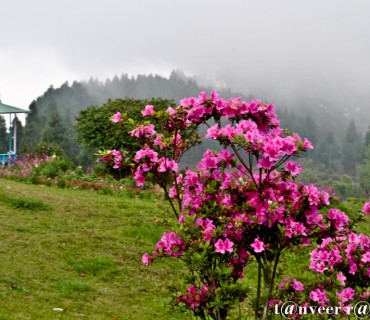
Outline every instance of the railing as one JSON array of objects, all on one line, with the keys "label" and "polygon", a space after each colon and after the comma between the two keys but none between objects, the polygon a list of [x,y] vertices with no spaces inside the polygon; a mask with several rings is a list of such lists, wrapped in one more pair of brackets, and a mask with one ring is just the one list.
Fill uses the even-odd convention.
[{"label": "railing", "polygon": [[8,152],[10,153],[0,154],[0,165],[6,165],[4,164],[14,163],[14,162],[16,158],[16,154],[12,152]]}]

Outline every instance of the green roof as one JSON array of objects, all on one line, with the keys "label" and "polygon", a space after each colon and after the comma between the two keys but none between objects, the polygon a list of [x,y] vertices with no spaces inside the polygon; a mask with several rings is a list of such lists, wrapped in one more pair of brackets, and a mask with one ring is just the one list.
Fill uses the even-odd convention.
[{"label": "green roof", "polygon": [[21,109],[19,108],[4,104],[0,102],[0,114],[18,113],[30,113],[30,111],[28,110]]}]

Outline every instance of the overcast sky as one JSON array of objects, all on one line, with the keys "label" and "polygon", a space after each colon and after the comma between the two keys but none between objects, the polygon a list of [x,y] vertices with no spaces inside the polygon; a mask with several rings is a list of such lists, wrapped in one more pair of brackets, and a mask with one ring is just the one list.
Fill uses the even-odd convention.
[{"label": "overcast sky", "polygon": [[187,74],[228,86],[232,89],[264,97],[284,96],[289,102],[290,97],[327,96],[328,100],[338,101],[343,100],[361,104],[370,109],[370,1],[366,0],[222,0],[131,0],[14,0],[10,1],[0,0],[0,99],[5,103],[26,109],[31,101],[44,93],[50,85],[57,87],[66,81],[83,80],[95,77],[101,80],[121,74],[157,73],[167,77],[172,69],[181,69]]}]

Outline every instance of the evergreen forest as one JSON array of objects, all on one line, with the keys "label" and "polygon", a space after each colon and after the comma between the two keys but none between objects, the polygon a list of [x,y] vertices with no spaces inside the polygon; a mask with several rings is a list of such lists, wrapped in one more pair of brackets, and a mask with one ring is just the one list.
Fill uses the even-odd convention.
[{"label": "evergreen forest", "polygon": [[[179,70],[172,72],[169,78],[156,75],[146,75],[130,76],[124,74],[102,82],[95,79],[82,82],[65,83],[58,88],[50,86],[43,95],[31,102],[29,106],[31,113],[27,115],[25,125],[18,120],[17,140],[19,155],[47,150],[71,162],[74,166],[91,167],[96,161],[96,153],[103,148],[119,148],[123,145],[112,145],[109,141],[119,141],[116,137],[123,137],[126,133],[113,130],[110,126],[110,118],[114,112],[122,111],[139,118],[141,109],[147,104],[159,105],[161,108],[178,103],[184,97],[196,96],[202,91],[209,91],[213,89],[202,86]],[[342,200],[351,197],[369,197],[370,191],[370,118],[366,111],[353,110],[348,107],[342,108],[325,103],[303,101],[300,105],[291,106],[275,101],[271,101],[275,105],[283,127],[309,139],[313,144],[315,149],[303,155],[300,160],[305,172],[299,177],[306,183],[312,183],[332,189]],[[244,93],[233,92],[229,89],[216,90],[224,97],[239,96],[244,100],[263,99],[263,97],[256,97],[246,88]],[[5,117],[0,117],[0,153],[7,153],[8,141]],[[201,154],[208,146],[203,146],[197,151]],[[128,145],[133,144],[126,138],[121,139]],[[191,160],[184,165],[192,166]]]}]

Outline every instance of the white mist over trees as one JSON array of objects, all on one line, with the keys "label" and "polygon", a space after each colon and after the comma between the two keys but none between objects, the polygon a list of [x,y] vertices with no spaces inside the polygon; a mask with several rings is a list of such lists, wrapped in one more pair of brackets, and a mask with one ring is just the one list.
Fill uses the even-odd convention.
[{"label": "white mist over trees", "polygon": [[[202,87],[193,79],[185,76],[183,72],[177,70],[172,72],[170,77],[166,78],[158,75],[140,75],[135,77],[124,74],[102,82],[94,79],[84,82],[65,83],[59,88],[50,87],[44,94],[33,101],[30,106],[31,113],[27,115],[25,127],[19,130],[18,137],[21,152],[31,152],[42,147],[51,146],[51,150],[56,150],[76,165],[88,166],[93,163],[96,147],[86,142],[82,145],[77,142],[78,135],[75,130],[76,118],[82,110],[86,110],[90,106],[101,106],[110,100],[129,98],[134,99],[150,99],[154,98],[171,99],[176,103],[182,98],[198,95],[200,91],[206,90],[210,92],[211,88]],[[301,161],[306,168],[306,173],[301,177],[316,183],[320,182],[332,185],[342,196],[360,192],[352,189],[358,178],[358,171],[364,169],[364,139],[365,131],[357,125],[358,117],[348,118],[347,114],[337,112],[334,108],[324,105],[323,109],[314,109],[307,105],[306,100],[292,108],[284,105],[275,104],[283,126],[309,139],[314,143],[315,149],[303,155]],[[248,92],[244,95],[232,92],[228,89],[219,90],[223,97],[240,96],[244,101],[253,99],[253,92]],[[198,151],[200,155],[208,145],[204,145]],[[112,114],[106,114],[105,117],[107,122]],[[368,118],[362,114],[362,120]],[[367,119],[367,127],[370,122]]]}]

